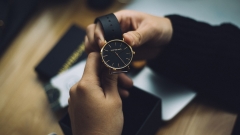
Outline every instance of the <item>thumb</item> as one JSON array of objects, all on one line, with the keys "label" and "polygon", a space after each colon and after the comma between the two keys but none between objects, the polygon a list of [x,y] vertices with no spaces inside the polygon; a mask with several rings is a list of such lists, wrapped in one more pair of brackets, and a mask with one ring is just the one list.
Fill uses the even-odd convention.
[{"label": "thumb", "polygon": [[107,70],[105,67],[103,73],[102,71],[101,81],[102,87],[104,91],[106,97],[107,96],[119,96],[118,89],[118,74],[109,74],[108,68]]},{"label": "thumb", "polygon": [[148,40],[150,39],[152,34],[148,32],[150,31],[146,28],[148,27],[140,27],[140,28],[134,31],[130,31],[126,33],[123,34],[124,40],[127,43],[131,46],[139,46],[143,44]]}]

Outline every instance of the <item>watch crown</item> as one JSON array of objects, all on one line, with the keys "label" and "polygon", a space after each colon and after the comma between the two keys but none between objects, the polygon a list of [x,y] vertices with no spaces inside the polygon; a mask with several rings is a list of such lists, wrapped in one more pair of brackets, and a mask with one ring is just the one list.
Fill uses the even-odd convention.
[{"label": "watch crown", "polygon": [[133,51],[134,56],[135,54],[135,52]]}]

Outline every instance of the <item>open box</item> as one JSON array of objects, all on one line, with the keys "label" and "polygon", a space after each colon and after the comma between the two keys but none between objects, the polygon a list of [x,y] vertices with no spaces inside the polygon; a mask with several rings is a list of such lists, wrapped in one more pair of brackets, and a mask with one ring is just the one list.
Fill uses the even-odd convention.
[{"label": "open box", "polygon": [[[161,125],[162,122],[161,117],[161,100],[155,96],[148,93],[135,87],[134,87],[129,90],[130,92],[130,97],[122,99],[123,105],[124,121],[124,125],[122,133],[122,135],[148,135],[155,134],[158,129]],[[65,135],[72,135],[70,120],[70,119],[68,114],[60,120],[59,123]]]}]

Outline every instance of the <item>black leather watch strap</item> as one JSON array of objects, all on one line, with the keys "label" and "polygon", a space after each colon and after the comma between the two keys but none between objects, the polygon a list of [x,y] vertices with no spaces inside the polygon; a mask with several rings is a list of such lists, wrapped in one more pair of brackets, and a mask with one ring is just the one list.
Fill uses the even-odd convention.
[{"label": "black leather watch strap", "polygon": [[95,19],[95,23],[97,23],[99,21],[103,29],[104,33],[105,40],[108,41],[115,39],[119,39],[122,40],[122,34],[121,27],[116,17],[113,13],[99,17]]}]

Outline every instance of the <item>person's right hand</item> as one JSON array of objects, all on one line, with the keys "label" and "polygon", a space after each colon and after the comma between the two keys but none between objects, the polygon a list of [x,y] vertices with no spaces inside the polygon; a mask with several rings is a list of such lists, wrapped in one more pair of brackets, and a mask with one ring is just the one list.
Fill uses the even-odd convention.
[{"label": "person's right hand", "polygon": [[[109,74],[108,70],[102,67],[102,64],[100,60],[100,54],[95,52],[91,52],[88,56],[83,74],[81,79],[75,85],[71,87],[70,92],[70,97],[68,101],[69,103],[68,111],[70,116],[71,122],[72,131],[74,135],[120,135],[122,131],[123,126],[123,122],[122,101],[119,94],[118,89],[118,85],[127,86],[126,82],[119,82],[119,78],[120,74]],[[118,84],[123,83],[125,84]]]},{"label": "person's right hand", "polygon": [[[118,12],[114,13],[120,23],[122,29],[124,41],[128,43],[129,45],[133,47],[133,50],[137,53],[134,57],[135,60],[148,59],[154,58],[161,50],[162,46],[168,44],[171,39],[172,33],[172,26],[170,20],[167,18],[155,16],[140,12],[127,10],[123,10]],[[92,24],[88,26],[87,31],[87,35],[85,39],[85,47],[87,52],[97,51],[99,52],[103,45],[104,45],[105,41],[102,29],[100,23],[96,23],[98,24]]]}]

